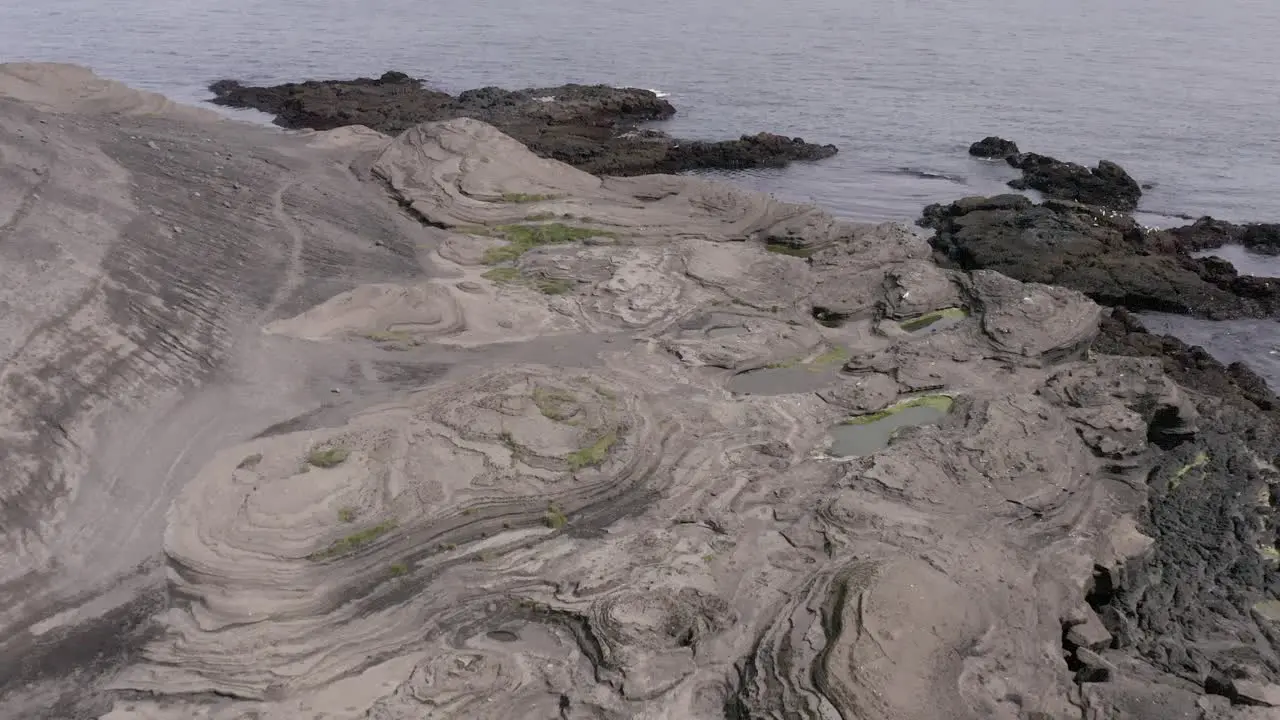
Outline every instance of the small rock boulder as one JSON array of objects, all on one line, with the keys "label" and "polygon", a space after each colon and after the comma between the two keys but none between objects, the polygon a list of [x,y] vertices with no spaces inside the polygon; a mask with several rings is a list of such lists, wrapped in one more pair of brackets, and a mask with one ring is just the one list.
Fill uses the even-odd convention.
[{"label": "small rock boulder", "polygon": [[989,136],[969,146],[969,154],[976,157],[984,158],[1003,159],[1019,154],[1019,148],[1015,142],[994,136]]},{"label": "small rock boulder", "polygon": [[1267,707],[1280,707],[1280,685],[1253,680],[1237,679],[1232,682],[1232,689],[1234,693],[1234,701],[1240,704]]},{"label": "small rock boulder", "polygon": [[1247,248],[1255,252],[1272,255],[1280,255],[1280,224],[1271,223],[1246,224],[1241,240],[1242,244]]},{"label": "small rock boulder", "polygon": [[1142,194],[1141,186],[1122,168],[1114,162],[1103,160],[1094,169],[1034,153],[1022,153],[1006,157],[1006,162],[1023,171],[1023,177],[1009,182],[1009,186],[1018,189],[1035,189],[1053,198],[1127,212],[1135,209]]},{"label": "small rock boulder", "polygon": [[1071,626],[1066,633],[1065,639],[1070,645],[1076,648],[1084,648],[1095,651],[1109,647],[1112,641],[1112,636],[1095,612],[1090,611],[1087,615],[1085,621]]}]

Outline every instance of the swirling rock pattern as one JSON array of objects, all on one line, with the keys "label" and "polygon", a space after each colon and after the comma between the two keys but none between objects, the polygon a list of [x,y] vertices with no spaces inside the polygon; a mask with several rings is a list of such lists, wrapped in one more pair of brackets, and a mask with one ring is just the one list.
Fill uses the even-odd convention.
[{"label": "swirling rock pattern", "polygon": [[[1195,566],[1139,532],[1152,467],[1189,466],[1174,479],[1195,488],[1204,462],[1173,445],[1217,420],[1153,360],[1096,355],[1090,349],[1104,320],[1099,307],[1075,291],[934,266],[927,242],[904,227],[850,225],[820,211],[694,178],[656,176],[604,180],[540,158],[486,124],[467,119],[413,127],[394,140],[365,133],[283,136],[237,130],[241,150],[272,144],[304,175],[275,217],[298,264],[283,289],[235,301],[222,332],[172,324],[166,353],[204,337],[210,392],[184,391],[179,374],[162,386],[200,422],[169,414],[173,432],[208,437],[206,445],[153,445],[120,463],[119,491],[103,509],[140,516],[138,534],[164,546],[158,573],[162,607],[129,642],[127,662],[92,667],[74,692],[31,669],[0,707],[30,718],[44,711],[114,720],[640,718],[683,720],[702,718],[1069,718],[1150,701],[1185,710],[1198,696],[1164,672],[1152,629],[1177,620],[1133,603],[1127,569],[1153,558],[1171,568]],[[868,427],[920,402],[947,409],[934,422],[897,428],[883,447],[839,459],[831,453],[833,426]],[[150,109],[144,120],[109,119],[74,103],[60,105],[90,147],[123,122],[217,133],[217,123]],[[389,230],[364,256],[337,216],[316,212],[348,190]],[[75,609],[8,626],[36,647],[74,646]],[[1258,695],[1270,666],[1242,673],[1239,659],[1218,675]],[[52,458],[91,458],[104,449],[79,433]],[[96,526],[53,523],[18,542],[92,532]],[[146,473],[162,460],[176,476],[147,499]],[[1130,640],[1138,651],[1077,640],[1087,630]],[[40,111],[6,99],[0,109],[36,127]],[[2,421],[7,432],[39,413],[21,405]],[[769,391],[742,391],[741,381],[765,372]],[[258,414],[231,411],[242,395],[256,397]],[[1204,646],[1193,661],[1227,663]],[[154,512],[164,512],[164,531],[146,529]],[[129,218],[127,183],[116,211]],[[1156,527],[1171,534],[1176,512]]]}]

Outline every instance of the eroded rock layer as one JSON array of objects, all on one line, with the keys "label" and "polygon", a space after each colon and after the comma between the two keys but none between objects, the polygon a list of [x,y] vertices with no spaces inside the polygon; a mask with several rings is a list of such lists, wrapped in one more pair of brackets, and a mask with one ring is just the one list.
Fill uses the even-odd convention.
[{"label": "eroded rock layer", "polygon": [[[118,236],[91,234],[116,252],[135,253],[147,202],[179,201],[114,143],[158,133],[246,190],[244,205],[181,201],[250,225],[199,223],[192,242],[229,265],[287,279],[260,293],[188,260],[165,265],[170,286],[219,283],[207,296],[224,333],[154,318],[165,339],[139,344],[160,356],[207,336],[201,374],[135,376],[140,408],[177,407],[156,422],[202,442],[172,446],[157,428],[104,469],[88,463],[57,502],[24,501],[41,525],[5,535],[12,571],[63,569],[62,583],[28,579],[26,614],[4,615],[5,652],[36,648],[47,660],[19,662],[0,707],[16,716],[163,720],[493,718],[1081,718],[1255,717],[1277,677],[1269,631],[1270,466],[1245,423],[1266,399],[1242,390],[1212,398],[1162,348],[1148,349],[1082,293],[987,271],[938,268],[925,239],[903,227],[850,225],[820,211],[692,177],[600,178],[538,156],[494,127],[470,118],[414,126],[394,139],[356,130],[284,136],[145,104],[149,97],[106,85],[107,110],[78,102],[96,80],[67,68],[16,67],[4,89],[5,152],[28,134],[74,138],[82,150],[55,147],[49,178],[77,177],[66,162],[101,150],[101,167],[118,174]],[[163,550],[157,572],[135,582],[165,594],[120,663],[56,663],[95,618],[61,538],[136,537]],[[109,443],[75,432],[73,438],[32,459],[100,458]],[[280,270],[252,253],[265,228],[281,231]],[[15,405],[0,427],[12,434],[44,418],[37,406]],[[139,297],[119,312],[199,307],[186,300]],[[26,344],[33,377],[72,371]],[[44,226],[12,214],[4,231],[31,244]],[[103,514],[58,513],[90,498]],[[80,252],[80,239],[54,233],[56,247]],[[1229,577],[1231,596],[1203,603]],[[166,185],[190,190],[187,168]],[[199,151],[198,136],[228,145]],[[111,477],[115,493],[88,494]],[[1216,531],[1187,531],[1217,517]],[[46,192],[30,204],[65,202]]]}]

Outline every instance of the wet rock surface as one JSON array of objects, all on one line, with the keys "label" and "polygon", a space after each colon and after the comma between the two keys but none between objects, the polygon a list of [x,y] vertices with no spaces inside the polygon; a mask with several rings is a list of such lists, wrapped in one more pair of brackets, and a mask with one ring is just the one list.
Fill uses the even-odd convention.
[{"label": "wet rock surface", "polygon": [[1194,258],[1189,251],[1211,246],[1229,233],[1219,225],[1206,223],[1169,230],[1148,230],[1126,215],[1077,203],[1051,200],[1038,204],[1020,195],[966,198],[946,205],[932,205],[925,209],[920,224],[936,231],[930,242],[940,255],[964,269],[988,268],[1025,281],[1059,284],[1084,292],[1101,304],[1222,319],[1241,317],[1274,317],[1280,310],[1280,283],[1273,279],[1239,275],[1229,263],[1213,257]]},{"label": "wet rock surface", "polygon": [[1179,243],[1180,247],[1189,252],[1220,248],[1226,245],[1240,245],[1254,252],[1271,255],[1280,254],[1280,224],[1270,223],[1257,223],[1237,224],[1219,220],[1207,216],[1198,219],[1190,225],[1170,229],[1165,232]]},{"label": "wet rock surface", "polygon": [[1015,142],[995,136],[989,136],[971,145],[968,151],[971,156],[992,159],[1004,159],[1019,154],[1019,148]]},{"label": "wet rock surface", "polygon": [[[67,66],[0,66],[0,143],[15,181],[0,186],[5,251],[22,264],[0,291],[10,305],[33,309],[4,330],[2,446],[12,466],[0,489],[26,525],[3,525],[0,716],[156,720],[624,718],[1252,718],[1274,699],[1275,659],[1275,397],[1247,371],[1141,330],[1122,310],[1109,314],[1080,292],[978,268],[937,267],[927,240],[898,225],[852,225],[813,208],[693,177],[602,178],[541,157],[490,125],[470,118],[413,126],[394,138],[355,128],[288,136],[169,104]],[[830,427],[930,397],[946,416],[896,433],[879,450],[842,460],[830,456]],[[829,373],[822,389],[758,396],[730,392],[733,377],[765,367]],[[924,333],[916,326],[935,314],[950,321]]]},{"label": "wet rock surface", "polygon": [[231,79],[211,84],[217,105],[256,109],[276,116],[276,122],[284,127],[326,130],[357,124],[394,135],[422,122],[468,117],[488,122],[539,154],[596,174],[635,175],[703,169],[737,169],[784,166],[792,162],[821,160],[836,155],[837,148],[764,132],[724,141],[680,140],[654,129],[638,129],[641,123],[671,118],[677,110],[666,100],[645,89],[571,85],[512,91],[490,87],[465,91],[456,97],[423,87],[421,81],[392,70],[375,79],[310,81],[267,87],[245,86]]},{"label": "wet rock surface", "polygon": [[1094,169],[1035,153],[1020,153],[1006,157],[1008,164],[1023,171],[1023,177],[1008,184],[1015,189],[1034,189],[1052,198],[1077,202],[1115,210],[1126,211],[1135,209],[1142,194],[1142,188],[1124,169],[1111,161],[1101,160]]}]

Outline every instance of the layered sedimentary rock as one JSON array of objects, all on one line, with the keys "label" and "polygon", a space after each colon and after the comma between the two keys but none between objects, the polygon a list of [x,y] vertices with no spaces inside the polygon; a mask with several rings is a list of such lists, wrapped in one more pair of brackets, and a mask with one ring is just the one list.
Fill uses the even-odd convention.
[{"label": "layered sedimentary rock", "polygon": [[[1244,472],[1249,398],[1206,396],[1161,347],[1140,358],[1109,355],[1129,338],[1083,293],[986,271],[939,268],[925,239],[900,225],[849,225],[819,210],[691,177],[600,178],[540,157],[488,124],[468,118],[416,126],[394,138],[355,130],[285,135],[148,106],[150,99],[67,68],[20,66],[2,73],[3,150],[49,153],[41,174],[56,183],[91,177],[75,164],[94,157],[119,196],[80,237],[24,211],[10,214],[4,232],[33,248],[42,237],[82,262],[91,237],[144,277],[98,328],[152,327],[139,357],[181,358],[201,371],[132,373],[130,401],[111,411],[126,430],[95,436],[69,425],[92,405],[9,405],[6,438],[50,419],[71,431],[39,458],[87,458],[58,498],[25,497],[40,525],[14,534],[6,572],[53,568],[25,576],[25,613],[5,615],[0,658],[12,663],[0,715],[126,720],[292,718],[1077,718],[1245,717],[1272,692],[1277,669],[1267,653],[1270,511],[1259,495],[1272,476],[1261,456]],[[160,549],[155,571],[116,591],[163,590],[137,632],[96,618],[112,597],[82,578],[126,571],[120,537]],[[15,342],[29,383],[83,382],[114,398],[126,396],[39,344]],[[144,258],[153,208],[204,212],[163,245],[178,257],[161,265]],[[86,666],[82,640],[91,630],[129,653]],[[68,334],[89,325],[49,304],[33,322]],[[80,197],[44,190],[9,203],[52,212]],[[197,168],[246,197],[205,199]],[[1183,526],[1214,512],[1233,521],[1197,536]],[[77,289],[82,304],[101,302],[117,277]],[[203,307],[220,320],[217,333],[189,321]],[[186,163],[146,158],[152,142]],[[81,100],[95,87],[111,102],[106,110]],[[1223,541],[1229,568],[1201,548]],[[76,555],[88,538],[115,552]]]}]

